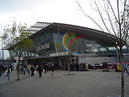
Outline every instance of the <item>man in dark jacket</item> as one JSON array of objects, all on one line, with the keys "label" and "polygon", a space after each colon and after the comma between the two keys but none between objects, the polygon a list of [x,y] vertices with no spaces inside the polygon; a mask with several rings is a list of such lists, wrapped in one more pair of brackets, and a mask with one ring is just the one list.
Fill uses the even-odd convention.
[{"label": "man in dark jacket", "polygon": [[40,76],[41,78],[42,74],[43,69],[41,65],[39,65],[37,69],[37,70],[39,74],[39,78]]},{"label": "man in dark jacket", "polygon": [[51,62],[50,69],[52,71],[51,74],[52,79],[53,77],[54,73],[53,75],[54,69],[54,64],[52,63]]},{"label": "man in dark jacket", "polygon": [[34,73],[35,69],[33,65],[32,64],[30,69],[31,71],[31,76],[34,76]]}]

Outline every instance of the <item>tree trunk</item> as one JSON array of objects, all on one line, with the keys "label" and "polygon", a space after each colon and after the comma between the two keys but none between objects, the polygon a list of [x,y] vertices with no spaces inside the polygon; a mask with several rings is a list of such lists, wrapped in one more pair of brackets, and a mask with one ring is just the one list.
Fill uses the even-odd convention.
[{"label": "tree trunk", "polygon": [[120,45],[119,48],[120,46],[120,51],[119,62],[121,66],[122,69],[121,74],[121,97],[124,97],[124,67],[122,63],[123,58],[123,54],[122,47],[124,46]]}]

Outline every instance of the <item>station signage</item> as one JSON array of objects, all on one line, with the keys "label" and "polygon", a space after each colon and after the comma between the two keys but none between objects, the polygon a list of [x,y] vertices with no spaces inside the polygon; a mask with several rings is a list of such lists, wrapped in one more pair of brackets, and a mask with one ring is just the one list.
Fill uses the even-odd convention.
[{"label": "station signage", "polygon": [[38,46],[36,48],[37,51],[48,49],[50,48],[50,46],[49,42],[45,42],[47,43],[42,43]]}]

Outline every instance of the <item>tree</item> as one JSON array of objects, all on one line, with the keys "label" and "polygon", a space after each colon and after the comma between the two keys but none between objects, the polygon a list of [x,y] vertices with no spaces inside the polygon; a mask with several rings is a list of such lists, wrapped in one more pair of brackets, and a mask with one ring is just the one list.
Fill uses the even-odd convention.
[{"label": "tree", "polygon": [[8,50],[12,50],[15,54],[17,58],[18,57],[17,72],[17,80],[20,80],[20,65],[21,57],[23,57],[24,52],[31,52],[32,46],[33,48],[33,43],[30,37],[28,37],[32,34],[31,33],[27,31],[27,27],[26,24],[18,24],[18,26],[14,20],[12,27],[10,28],[9,26],[4,29],[4,35],[7,37],[3,39],[5,40],[4,43],[6,45],[5,49],[7,47]]},{"label": "tree", "polygon": [[[115,34],[113,35],[116,36],[116,42],[117,42],[116,44],[119,48],[119,63],[122,63],[123,55],[123,46],[128,45],[129,35],[129,0],[115,0],[117,1],[111,0],[93,0],[94,4],[92,4],[92,6],[94,5],[95,9],[98,13],[99,16],[101,20],[103,25],[105,28],[101,27],[103,26],[99,24],[99,21],[95,21],[95,19],[91,17],[94,17],[92,16],[91,16],[86,13],[85,12],[80,3],[80,2],[77,1],[77,3],[81,11],[85,16],[86,17],[87,17],[93,21],[101,30],[111,34]],[[124,97],[124,68],[122,64],[121,65],[122,69],[121,76],[121,97]]]}]

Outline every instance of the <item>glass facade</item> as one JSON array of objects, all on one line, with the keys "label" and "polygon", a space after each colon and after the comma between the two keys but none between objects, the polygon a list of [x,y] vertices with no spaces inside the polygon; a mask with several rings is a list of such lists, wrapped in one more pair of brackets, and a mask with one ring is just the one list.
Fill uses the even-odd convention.
[{"label": "glass facade", "polygon": [[[35,53],[26,52],[22,52],[21,58],[22,57],[28,57],[26,58],[33,57],[39,57],[39,55]],[[9,50],[10,57],[13,59],[16,59],[14,58],[18,57],[15,51],[11,50]],[[19,53],[18,50],[17,53]]]},{"label": "glass facade", "polygon": [[99,45],[95,40],[91,39],[85,35],[77,33],[69,32],[61,32],[59,33],[53,33],[53,39],[56,49],[57,52],[61,52],[68,51],[73,52],[86,51],[90,51],[98,48],[102,48],[104,46]]},{"label": "glass facade", "polygon": [[[44,29],[40,26],[44,24],[40,23],[41,24],[33,27],[36,28],[42,28],[39,30],[35,30],[37,31],[39,31],[34,34],[35,35],[32,39],[33,43],[34,43],[34,47],[32,50],[33,53],[30,53],[24,52],[23,56],[38,56],[42,57],[43,56],[47,56],[57,54],[57,55],[68,54],[64,52],[70,52],[80,54],[80,53],[87,54],[107,55],[116,55],[116,48],[114,42],[110,41],[110,35],[107,35],[107,36],[102,32],[97,33],[96,29],[91,31],[83,28],[83,30],[79,27],[75,27],[75,29],[71,28],[75,26],[73,26],[70,28],[66,25],[59,28],[59,25],[57,24],[54,26],[50,24],[44,27],[46,27],[50,25],[51,28],[46,30],[40,30],[42,29]],[[126,53],[128,52],[128,49],[125,45],[123,48],[123,52]],[[10,55],[14,57],[17,54],[13,51],[10,51]],[[109,40],[108,38],[104,41],[103,41],[105,38],[106,37],[109,37]],[[94,32],[94,35],[92,35],[92,32]],[[72,31],[69,31],[70,30]]]},{"label": "glass facade", "polygon": [[[67,54],[65,53],[64,52],[73,52],[71,53],[82,54],[89,54],[106,55],[116,55],[116,47],[108,47],[108,46],[106,47],[101,45],[97,42],[98,41],[94,39],[85,35],[79,33],[67,32],[43,32],[43,33],[39,35],[39,36],[32,39],[34,43],[34,47],[35,53],[24,52],[22,55],[22,56],[27,57],[32,57],[45,56],[49,56],[53,54],[58,54],[58,55],[62,54],[62,52],[65,54],[63,55]],[[17,54],[13,51],[10,51],[10,53],[11,57],[15,57],[16,55]],[[123,48],[123,52],[126,53],[128,52],[128,49],[125,45]]]},{"label": "glass facade", "polygon": [[34,43],[35,49],[37,54],[41,56],[44,56],[51,53],[55,52],[55,49],[53,40],[52,33],[48,32],[45,32],[43,33],[37,37],[32,39]]},{"label": "glass facade", "polygon": [[[115,50],[117,50],[115,46],[113,47],[108,47],[108,44],[107,46],[100,44],[99,45],[100,41],[99,43],[98,40],[83,34],[70,32],[54,32],[56,33],[52,33],[53,39],[55,46],[56,52],[71,52],[75,53],[74,52],[87,54],[91,53],[89,54],[105,55],[116,55],[117,51]],[[125,46],[123,46],[123,52],[126,53],[128,52],[128,48]]]}]

